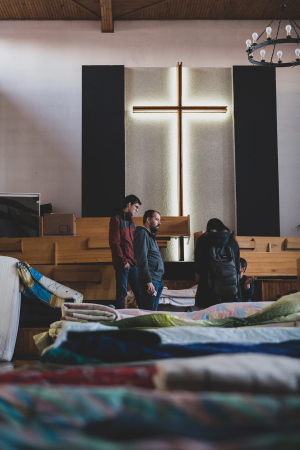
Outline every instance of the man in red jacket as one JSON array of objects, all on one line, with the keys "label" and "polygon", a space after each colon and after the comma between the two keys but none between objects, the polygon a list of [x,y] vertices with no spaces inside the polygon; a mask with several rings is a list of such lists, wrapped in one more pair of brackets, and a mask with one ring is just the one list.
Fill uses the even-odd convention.
[{"label": "man in red jacket", "polygon": [[130,195],[125,198],[122,208],[114,210],[113,214],[110,221],[109,234],[109,242],[112,254],[112,258],[115,271],[116,281],[116,300],[115,307],[122,310],[125,306],[125,298],[127,295],[127,283],[129,283],[134,293],[137,303],[139,304],[141,294],[138,279],[138,272],[134,256],[133,245],[133,234],[136,228],[133,217],[138,210],[142,202],[134,195]]}]

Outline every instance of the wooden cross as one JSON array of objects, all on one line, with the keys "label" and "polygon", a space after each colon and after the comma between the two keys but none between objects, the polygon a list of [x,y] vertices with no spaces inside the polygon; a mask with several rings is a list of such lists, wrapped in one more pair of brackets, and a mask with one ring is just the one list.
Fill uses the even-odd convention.
[{"label": "wooden cross", "polygon": [[[145,113],[149,112],[158,113],[167,113],[172,112],[177,113],[178,117],[178,184],[179,212],[179,216],[183,216],[183,149],[182,138],[183,134],[182,129],[182,113],[227,113],[227,106],[182,106],[182,63],[177,62],[177,79],[178,101],[176,106],[133,106],[133,113]],[[183,238],[180,238],[180,260],[182,261],[184,257],[183,252]]]}]

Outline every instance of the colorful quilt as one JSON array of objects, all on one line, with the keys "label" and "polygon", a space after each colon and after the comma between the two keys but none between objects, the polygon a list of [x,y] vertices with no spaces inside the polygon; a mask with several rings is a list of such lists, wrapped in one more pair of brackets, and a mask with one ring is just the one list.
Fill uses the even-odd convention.
[{"label": "colorful quilt", "polygon": [[223,318],[198,320],[184,320],[170,314],[152,314],[133,317],[119,321],[113,324],[109,322],[108,324],[120,328],[145,328],[179,326],[186,326],[188,323],[190,326],[213,327],[221,327],[225,328],[247,326],[263,325],[296,321],[300,321],[300,291],[294,294],[285,296],[274,302],[273,302],[263,309],[255,313],[245,317],[232,316]]},{"label": "colorful quilt", "polygon": [[69,367],[57,370],[43,370],[39,367],[30,370],[26,369],[16,370],[0,373],[0,384],[4,384],[49,385],[72,385],[116,386],[131,386],[147,388],[154,388],[153,377],[157,370],[154,365],[145,365],[143,366],[130,366],[108,367],[91,366]]},{"label": "colorful quilt", "polygon": [[[235,303],[225,303],[214,305],[208,308],[201,310],[189,312],[169,312],[168,314],[175,316],[181,319],[197,320],[220,319],[230,317],[247,317],[260,311],[273,303],[274,302],[237,302]],[[119,312],[122,319],[141,316],[149,314],[165,314],[165,311],[150,311],[138,309],[120,309]]]},{"label": "colorful quilt", "polygon": [[288,449],[297,449],[300,445],[300,399],[298,395],[275,396],[217,393],[161,392],[150,390],[131,388],[106,388],[75,386],[34,386],[0,385],[0,449],[29,450],[94,450],[98,449],[111,450],[171,449],[182,450],[217,450],[258,449],[263,450]]},{"label": "colorful quilt", "polygon": [[54,308],[61,309],[62,304],[66,301],[72,301],[76,303],[81,303],[83,300],[83,295],[44,276],[35,270],[27,263],[18,262],[17,265],[20,278],[20,291],[29,298],[36,298],[44,302]]}]

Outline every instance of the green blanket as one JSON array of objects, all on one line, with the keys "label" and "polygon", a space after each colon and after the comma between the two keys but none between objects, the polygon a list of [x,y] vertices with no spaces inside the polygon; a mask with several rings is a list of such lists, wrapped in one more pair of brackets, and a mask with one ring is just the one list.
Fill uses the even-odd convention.
[{"label": "green blanket", "polygon": [[149,328],[172,327],[176,326],[217,327],[228,328],[270,324],[300,320],[300,292],[283,297],[262,310],[252,315],[245,318],[234,317],[230,317],[222,319],[202,320],[198,321],[192,320],[180,319],[170,314],[152,314],[134,317],[114,322],[105,322],[105,325],[114,326],[120,329],[129,328],[138,328],[142,329]]}]

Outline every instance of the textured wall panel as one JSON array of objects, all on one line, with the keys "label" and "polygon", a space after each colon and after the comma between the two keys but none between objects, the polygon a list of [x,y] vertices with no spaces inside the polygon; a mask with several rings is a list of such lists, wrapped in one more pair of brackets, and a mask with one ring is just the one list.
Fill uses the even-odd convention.
[{"label": "textured wall panel", "polygon": [[[193,260],[194,247],[193,240],[193,232],[204,229],[209,218],[217,217],[224,221],[231,228],[235,228],[235,191],[233,132],[232,111],[232,84],[231,69],[199,69],[183,68],[183,105],[228,105],[228,114],[184,114],[183,127],[184,199],[184,215],[191,215],[191,240],[185,239],[185,260]],[[132,106],[174,105],[177,101],[176,68],[136,68],[125,70],[126,122],[126,194],[134,193],[140,197],[142,202],[141,215],[148,208],[158,209],[162,215],[178,215],[177,146],[177,114],[156,114],[158,113],[132,114]],[[178,256],[178,242],[173,240],[164,254],[165,260],[176,260]]]},{"label": "textured wall panel", "polygon": [[195,106],[199,105],[206,106],[228,106],[227,114],[206,114],[201,113],[195,114],[186,113],[183,117],[183,157],[184,215],[191,215],[191,241],[185,245],[185,258],[192,261],[194,248],[193,233],[200,230],[205,230],[207,221],[214,217],[221,219],[229,228],[235,229],[235,184],[234,161],[233,122],[232,91],[232,73],[230,68],[183,68],[183,105]]}]

